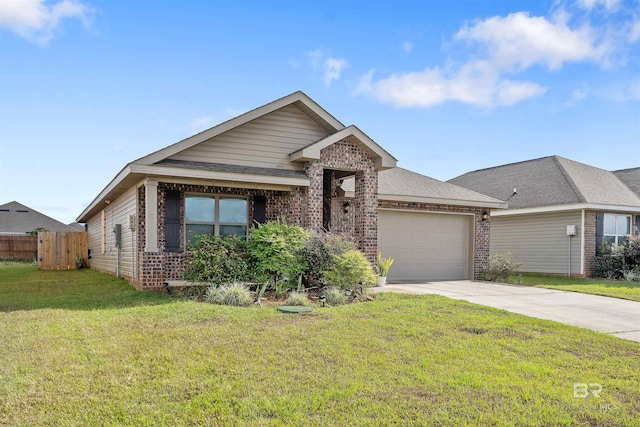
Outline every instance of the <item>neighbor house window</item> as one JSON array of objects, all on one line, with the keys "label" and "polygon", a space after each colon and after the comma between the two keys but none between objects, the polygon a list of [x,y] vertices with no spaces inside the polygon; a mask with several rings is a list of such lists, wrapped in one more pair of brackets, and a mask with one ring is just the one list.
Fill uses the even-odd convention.
[{"label": "neighbor house window", "polygon": [[631,232],[631,216],[627,215],[604,214],[604,225],[603,242],[614,245],[622,245],[627,242]]},{"label": "neighbor house window", "polygon": [[210,235],[225,236],[229,235],[246,236],[247,232],[247,199],[222,196],[193,196],[187,195],[185,199],[185,233],[188,244],[195,242],[195,237],[201,235]]}]

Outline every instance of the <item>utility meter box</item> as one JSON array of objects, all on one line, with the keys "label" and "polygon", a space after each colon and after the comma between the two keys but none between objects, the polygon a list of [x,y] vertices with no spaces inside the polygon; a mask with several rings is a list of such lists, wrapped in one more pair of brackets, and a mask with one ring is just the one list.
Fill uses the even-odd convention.
[{"label": "utility meter box", "polygon": [[576,225],[567,225],[566,232],[567,235],[570,236],[575,236],[576,234]]}]

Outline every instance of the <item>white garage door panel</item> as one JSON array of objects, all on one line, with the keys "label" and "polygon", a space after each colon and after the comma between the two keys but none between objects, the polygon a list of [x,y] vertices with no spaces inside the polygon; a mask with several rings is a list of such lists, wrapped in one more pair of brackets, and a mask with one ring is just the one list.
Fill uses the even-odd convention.
[{"label": "white garage door panel", "polygon": [[470,253],[471,217],[464,215],[440,214],[415,212],[387,211],[379,211],[378,224],[379,248],[385,258],[390,256],[396,260],[390,271],[388,280],[461,280],[470,278]]}]

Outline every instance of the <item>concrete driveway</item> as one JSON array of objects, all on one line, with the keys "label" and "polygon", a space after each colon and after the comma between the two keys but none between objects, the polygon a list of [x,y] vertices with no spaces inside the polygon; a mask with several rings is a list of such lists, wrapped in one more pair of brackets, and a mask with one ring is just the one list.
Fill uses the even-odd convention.
[{"label": "concrete driveway", "polygon": [[399,292],[417,294],[436,294],[451,298],[497,308],[537,318],[551,320],[611,334],[620,338],[640,342],[640,303],[621,299],[532,287],[466,280],[462,281],[436,282],[408,284],[389,284],[383,288],[375,288],[382,292]]}]

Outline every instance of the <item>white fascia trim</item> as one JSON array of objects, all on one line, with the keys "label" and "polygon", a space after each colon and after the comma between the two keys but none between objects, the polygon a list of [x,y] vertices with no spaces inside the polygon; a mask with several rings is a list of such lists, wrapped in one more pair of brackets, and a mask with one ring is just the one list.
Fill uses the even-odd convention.
[{"label": "white fascia trim", "polygon": [[[446,205],[476,207],[494,209],[506,209],[508,204],[504,203],[479,201],[459,200],[455,199],[435,198],[424,197],[416,196],[400,195],[378,194],[378,200],[385,201],[392,201],[403,202],[420,203]],[[345,192],[345,197],[352,198],[356,195],[352,191]]]},{"label": "white fascia trim", "polygon": [[396,167],[397,160],[390,154],[353,124],[343,129],[320,140],[289,155],[289,161],[306,161],[320,159],[321,150],[337,142],[350,136],[354,136],[373,153],[380,158],[379,164],[375,165],[379,168],[386,169]]},{"label": "white fascia trim", "polygon": [[89,205],[76,219],[77,223],[78,222],[102,201],[106,195],[118,186],[131,172],[131,163],[122,169],[102,191],[96,197]]},{"label": "white fascia trim", "polygon": [[636,206],[603,205],[601,204],[572,204],[570,205],[565,205],[551,206],[517,209],[511,209],[502,211],[492,212],[492,216],[501,216],[518,215],[540,213],[559,212],[564,211],[581,210],[585,209],[618,212],[640,212],[640,207]]},{"label": "white fascia trim", "polygon": [[146,165],[151,165],[200,143],[258,118],[294,103],[300,101],[317,114],[324,120],[337,130],[344,129],[344,125],[332,116],[325,110],[303,93],[299,91],[262,106],[227,121],[176,143],[139,159],[135,162]]},{"label": "white fascia trim", "polygon": [[262,175],[255,175],[225,172],[178,168],[174,167],[152,166],[133,164],[131,166],[131,172],[140,174],[153,175],[159,177],[166,176],[170,177],[195,178],[210,180],[248,183],[263,184],[272,184],[288,186],[308,187],[310,184],[310,178],[302,178],[282,177]]}]

